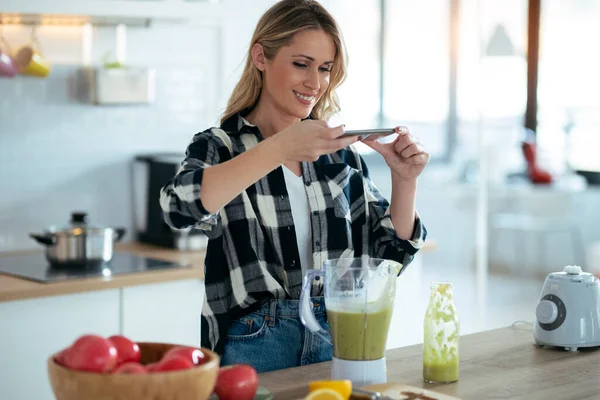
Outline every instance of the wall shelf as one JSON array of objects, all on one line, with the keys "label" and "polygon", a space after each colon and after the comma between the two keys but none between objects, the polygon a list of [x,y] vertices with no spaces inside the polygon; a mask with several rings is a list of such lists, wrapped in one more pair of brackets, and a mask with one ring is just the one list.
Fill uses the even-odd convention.
[{"label": "wall shelf", "polygon": [[7,25],[14,24],[39,25],[49,24],[58,25],[82,25],[86,23],[103,26],[112,26],[122,24],[130,26],[149,26],[155,22],[178,23],[201,23],[205,25],[218,25],[222,15],[222,6],[219,1],[211,0],[192,1],[176,0],[59,0],[42,2],[33,0],[2,0],[0,7],[0,22]]}]

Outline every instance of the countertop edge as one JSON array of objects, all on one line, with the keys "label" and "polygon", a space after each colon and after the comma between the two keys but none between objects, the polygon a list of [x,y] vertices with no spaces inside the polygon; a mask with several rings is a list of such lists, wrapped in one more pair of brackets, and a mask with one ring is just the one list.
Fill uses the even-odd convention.
[{"label": "countertop edge", "polygon": [[[117,289],[145,285],[196,279],[204,281],[204,262],[205,250],[191,251],[182,251],[154,246],[136,242],[120,243],[115,246],[115,252],[134,254],[140,256],[170,261],[189,266],[166,270],[117,275],[108,279],[104,277],[79,279],[50,283],[43,283],[4,274],[0,274],[0,303],[6,302],[74,294],[105,290]],[[40,250],[26,250],[24,251],[0,253],[0,256],[36,252]]]}]

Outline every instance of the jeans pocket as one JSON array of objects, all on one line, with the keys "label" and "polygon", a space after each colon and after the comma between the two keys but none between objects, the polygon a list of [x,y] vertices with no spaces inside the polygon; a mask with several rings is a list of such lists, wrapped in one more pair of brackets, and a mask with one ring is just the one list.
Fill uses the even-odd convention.
[{"label": "jeans pocket", "polygon": [[228,332],[228,339],[234,341],[250,340],[263,336],[268,327],[268,321],[267,316],[255,313],[252,313],[234,321],[233,320]]}]

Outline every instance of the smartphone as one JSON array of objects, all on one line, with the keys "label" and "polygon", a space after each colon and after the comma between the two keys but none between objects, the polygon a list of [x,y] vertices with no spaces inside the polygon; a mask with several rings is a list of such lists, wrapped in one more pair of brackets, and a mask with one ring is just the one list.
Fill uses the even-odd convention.
[{"label": "smartphone", "polygon": [[386,128],[387,129],[372,129],[350,130],[346,130],[342,136],[359,136],[364,139],[370,136],[386,136],[395,133],[395,130]]}]

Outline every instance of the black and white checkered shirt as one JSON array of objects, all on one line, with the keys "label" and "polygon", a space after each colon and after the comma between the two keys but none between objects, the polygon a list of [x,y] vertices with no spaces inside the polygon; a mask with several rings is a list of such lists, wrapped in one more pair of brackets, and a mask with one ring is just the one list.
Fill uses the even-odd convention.
[{"label": "black and white checkered shirt", "polygon": [[[282,168],[278,167],[249,187],[215,214],[211,214],[203,207],[200,197],[204,169],[231,159],[258,144],[264,138],[259,130],[238,114],[225,121],[221,127],[208,129],[195,135],[189,145],[180,172],[161,189],[160,200],[166,223],[176,229],[191,227],[202,229],[209,238],[205,263],[205,296],[202,312],[201,345],[222,354],[230,321],[242,317],[257,308],[267,299],[299,299],[302,282],[302,274],[293,218]],[[313,266],[318,268],[328,259],[366,255],[399,261],[405,269],[425,240],[426,230],[417,216],[412,240],[402,240],[395,234],[388,208],[389,204],[382,196],[369,177],[366,163],[352,146],[330,155],[321,156],[316,162],[302,162],[303,179],[310,209]],[[313,284],[313,295],[322,294],[321,281]]]}]

